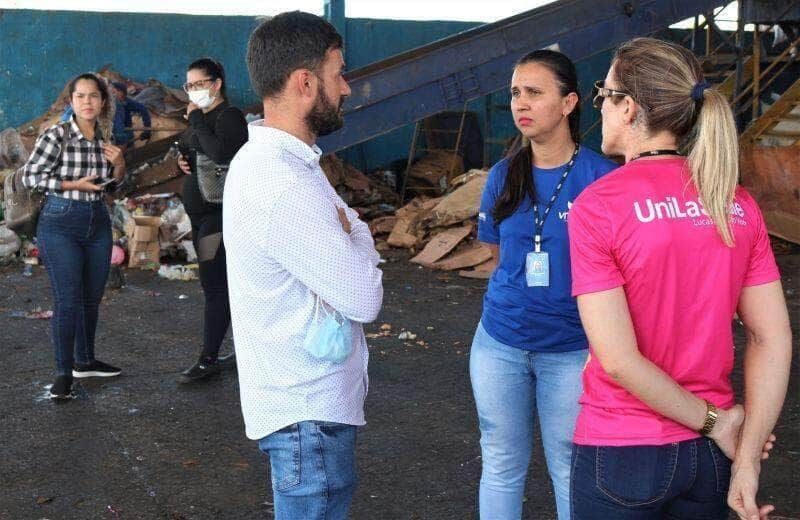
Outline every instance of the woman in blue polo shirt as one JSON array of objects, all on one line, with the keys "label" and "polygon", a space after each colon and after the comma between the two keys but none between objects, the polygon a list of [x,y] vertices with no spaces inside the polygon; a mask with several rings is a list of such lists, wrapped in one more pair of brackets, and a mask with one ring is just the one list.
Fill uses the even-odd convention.
[{"label": "woman in blue polo shirt", "polygon": [[535,416],[538,414],[547,465],[554,488],[559,520],[569,519],[569,484],[572,434],[579,409],[578,400],[582,390],[581,373],[587,359],[588,345],[571,291],[567,222],[570,206],[583,189],[617,165],[579,144],[579,98],[575,65],[563,54],[549,50],[537,50],[521,58],[516,64],[511,83],[511,108],[515,124],[530,143],[510,158],[502,160],[491,169],[481,203],[478,238],[490,245],[498,262],[485,295],[483,313],[473,341],[470,360],[470,373],[480,424],[483,467],[480,484],[479,503],[481,520],[521,518],[525,480],[532,449]]}]

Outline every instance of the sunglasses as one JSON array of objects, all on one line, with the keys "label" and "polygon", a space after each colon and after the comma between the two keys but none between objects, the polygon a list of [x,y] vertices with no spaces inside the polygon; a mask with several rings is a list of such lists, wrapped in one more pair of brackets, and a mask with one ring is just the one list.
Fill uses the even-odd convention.
[{"label": "sunglasses", "polygon": [[616,96],[631,96],[629,92],[607,88],[604,87],[604,80],[598,80],[594,82],[592,93],[592,106],[598,110],[602,108],[604,98]]}]

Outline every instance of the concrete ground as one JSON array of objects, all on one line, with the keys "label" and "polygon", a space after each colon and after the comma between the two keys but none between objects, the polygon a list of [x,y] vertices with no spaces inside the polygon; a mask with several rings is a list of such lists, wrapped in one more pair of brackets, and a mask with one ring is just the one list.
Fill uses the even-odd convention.
[{"label": "concrete ground", "polygon": [[[51,309],[49,284],[44,269],[36,268],[32,278],[23,277],[20,265],[0,268],[0,425],[0,519],[248,519],[272,517],[268,462],[244,435],[235,370],[202,385],[178,386],[175,375],[194,361],[200,345],[202,294],[198,282],[166,281],[149,272],[127,271],[128,286],[120,291],[108,290],[102,309],[97,344],[98,358],[124,367],[124,374],[114,380],[78,382],[76,400],[57,405],[45,397],[53,365],[48,320],[14,317],[36,309]],[[476,416],[468,376],[469,343],[479,318],[485,283],[421,269],[401,260],[385,265],[385,304],[378,321],[367,328],[373,334],[383,322],[392,325],[392,337],[370,339],[370,391],[366,406],[369,424],[360,431],[358,452],[360,479],[351,514],[354,519],[473,519],[481,463]],[[800,502],[796,474],[800,466],[800,379],[795,358],[788,401],[776,430],[779,441],[762,474],[761,500],[775,502],[778,517],[800,519]],[[525,518],[554,519],[554,506],[540,447],[536,448],[527,483]],[[800,334],[800,253],[779,255],[795,335]],[[418,334],[423,345],[396,339],[402,328]],[[734,379],[741,389],[741,354]],[[743,333],[737,328],[737,351],[742,351]]]}]

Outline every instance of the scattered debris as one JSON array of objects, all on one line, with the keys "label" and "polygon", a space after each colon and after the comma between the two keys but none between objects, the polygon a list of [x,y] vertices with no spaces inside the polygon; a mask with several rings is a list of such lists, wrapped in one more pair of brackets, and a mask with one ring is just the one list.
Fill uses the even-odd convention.
[{"label": "scattered debris", "polygon": [[345,202],[350,206],[359,210],[359,214],[366,217],[375,216],[394,211],[399,198],[394,187],[386,183],[386,175],[374,176],[366,175],[351,165],[345,163],[335,155],[331,154],[323,157],[320,161],[320,165],[330,183]]},{"label": "scattered debris", "polygon": [[465,238],[469,235],[473,227],[472,223],[468,223],[467,225],[457,228],[450,229],[437,234],[431,239],[420,253],[409,260],[413,263],[416,263],[428,267],[433,267],[435,263],[451,251]]},{"label": "scattered debris", "polygon": [[[410,261],[432,269],[458,271],[468,277],[488,278],[485,272],[492,255],[488,246],[475,240],[476,229],[475,222],[479,209],[481,196],[488,177],[488,171],[474,169],[450,179],[450,192],[441,197],[435,198],[419,195],[391,215],[382,215],[368,222],[379,252],[385,252],[395,248],[407,249],[414,254]],[[414,166],[421,165],[417,170],[412,169],[409,174],[436,183],[440,178],[445,180],[444,170],[438,173],[427,166],[427,162],[420,161]],[[462,270],[475,266],[483,267],[475,272]],[[453,157],[448,154],[448,161]]]},{"label": "scattered debris", "polygon": [[398,221],[398,217],[395,215],[389,215],[385,216],[379,217],[373,220],[369,223],[369,227],[372,234],[374,235],[386,233],[390,233]]},{"label": "scattered debris", "polygon": [[125,250],[121,247],[117,245],[112,246],[111,263],[113,265],[118,266],[123,264],[125,260],[126,256]]},{"label": "scattered debris", "polygon": [[120,512],[115,506],[109,505],[107,507],[107,511],[112,514],[114,515],[114,519],[116,520],[120,520]]},{"label": "scattered debris", "polygon": [[497,265],[497,262],[493,259],[490,260],[481,264],[470,270],[462,270],[458,273],[461,277],[476,279],[489,279]]},{"label": "scattered debris", "polygon": [[41,310],[41,308],[36,308],[35,310],[27,312],[23,311],[13,311],[9,312],[9,316],[14,318],[37,319],[51,319],[53,315],[53,310]]},{"label": "scattered debris", "polygon": [[434,207],[429,216],[425,218],[424,225],[429,228],[454,225],[467,219],[477,216],[480,205],[481,196],[489,174],[480,170],[472,170],[473,174],[472,178],[447,195]]},{"label": "scattered debris", "polygon": [[11,258],[20,250],[22,243],[18,235],[9,229],[4,225],[0,225],[0,260]]},{"label": "scattered debris", "polygon": [[394,247],[413,249],[419,245],[426,234],[426,230],[422,227],[421,222],[422,218],[428,214],[436,205],[440,199],[429,199],[421,196],[414,199],[407,205],[397,210],[396,215],[398,219],[395,224],[386,242],[390,245]]},{"label": "scattered debris", "polygon": [[174,245],[180,245],[183,241],[192,231],[190,218],[186,212],[182,203],[176,200],[170,200],[167,207],[161,215],[160,236],[160,244],[162,250]]},{"label": "scattered debris", "polygon": [[415,334],[409,331],[403,331],[398,335],[398,339],[405,341],[408,340],[408,341],[412,341],[417,339],[417,334]]},{"label": "scattered debris", "polygon": [[168,265],[164,264],[159,268],[158,273],[160,277],[172,280],[189,281],[198,279],[197,271],[198,267],[198,264],[182,265]]},{"label": "scattered debris", "polygon": [[140,267],[151,262],[159,263],[160,257],[159,230],[161,223],[161,217],[156,217],[133,215],[129,221],[125,223],[125,233],[128,238],[129,258],[128,268]]},{"label": "scattered debris", "polygon": [[434,263],[433,265],[434,269],[451,270],[463,269],[481,264],[491,259],[492,255],[490,248],[485,244],[474,240],[472,243],[449,256],[448,259]]},{"label": "scattered debris", "polygon": [[187,459],[182,462],[182,467],[186,469],[187,468],[197,465],[199,465],[200,461],[196,459]]},{"label": "scattered debris", "polygon": [[440,193],[444,193],[447,187],[448,175],[451,172],[460,172],[464,170],[463,161],[460,156],[449,151],[439,150],[429,150],[426,154],[412,165],[408,173],[409,177],[409,185],[412,187],[438,188]]}]

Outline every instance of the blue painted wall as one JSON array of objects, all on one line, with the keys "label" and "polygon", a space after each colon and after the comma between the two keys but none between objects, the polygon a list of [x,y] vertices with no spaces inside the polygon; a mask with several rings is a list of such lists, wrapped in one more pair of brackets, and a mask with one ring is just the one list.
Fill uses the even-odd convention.
[{"label": "blue painted wall", "polygon": [[68,80],[81,72],[100,69],[105,64],[112,63],[114,69],[139,81],[153,77],[168,85],[177,87],[185,81],[185,67],[199,56],[210,55],[220,60],[227,70],[229,96],[237,104],[252,100],[244,57],[248,36],[257,23],[252,17],[192,16],[161,14],[98,13],[20,10],[0,10],[0,128],[16,126],[41,114],[54,100]]},{"label": "blue painted wall", "polygon": [[[258,22],[254,17],[220,16],[194,16],[166,14],[105,13],[21,10],[0,10],[0,129],[21,124],[40,115],[52,102],[70,78],[83,71],[96,70],[109,63],[118,71],[140,81],[155,78],[168,85],[176,87],[183,83],[186,65],[199,56],[210,55],[220,60],[226,68],[229,96],[235,105],[244,106],[257,102],[250,88],[245,61],[247,38]],[[346,19],[346,59],[350,70],[480,25],[476,22],[376,20],[375,19]],[[363,169],[377,168],[407,155],[413,127],[410,125],[343,152],[344,158]],[[580,64],[582,89],[586,92],[593,80],[604,76],[609,56],[606,52]],[[492,128],[495,136],[513,135],[514,129],[508,112],[499,112],[493,120]],[[484,100],[475,100],[469,107],[483,117]],[[585,126],[596,117],[587,106]],[[509,99],[505,92],[496,96],[495,102]]]}]

